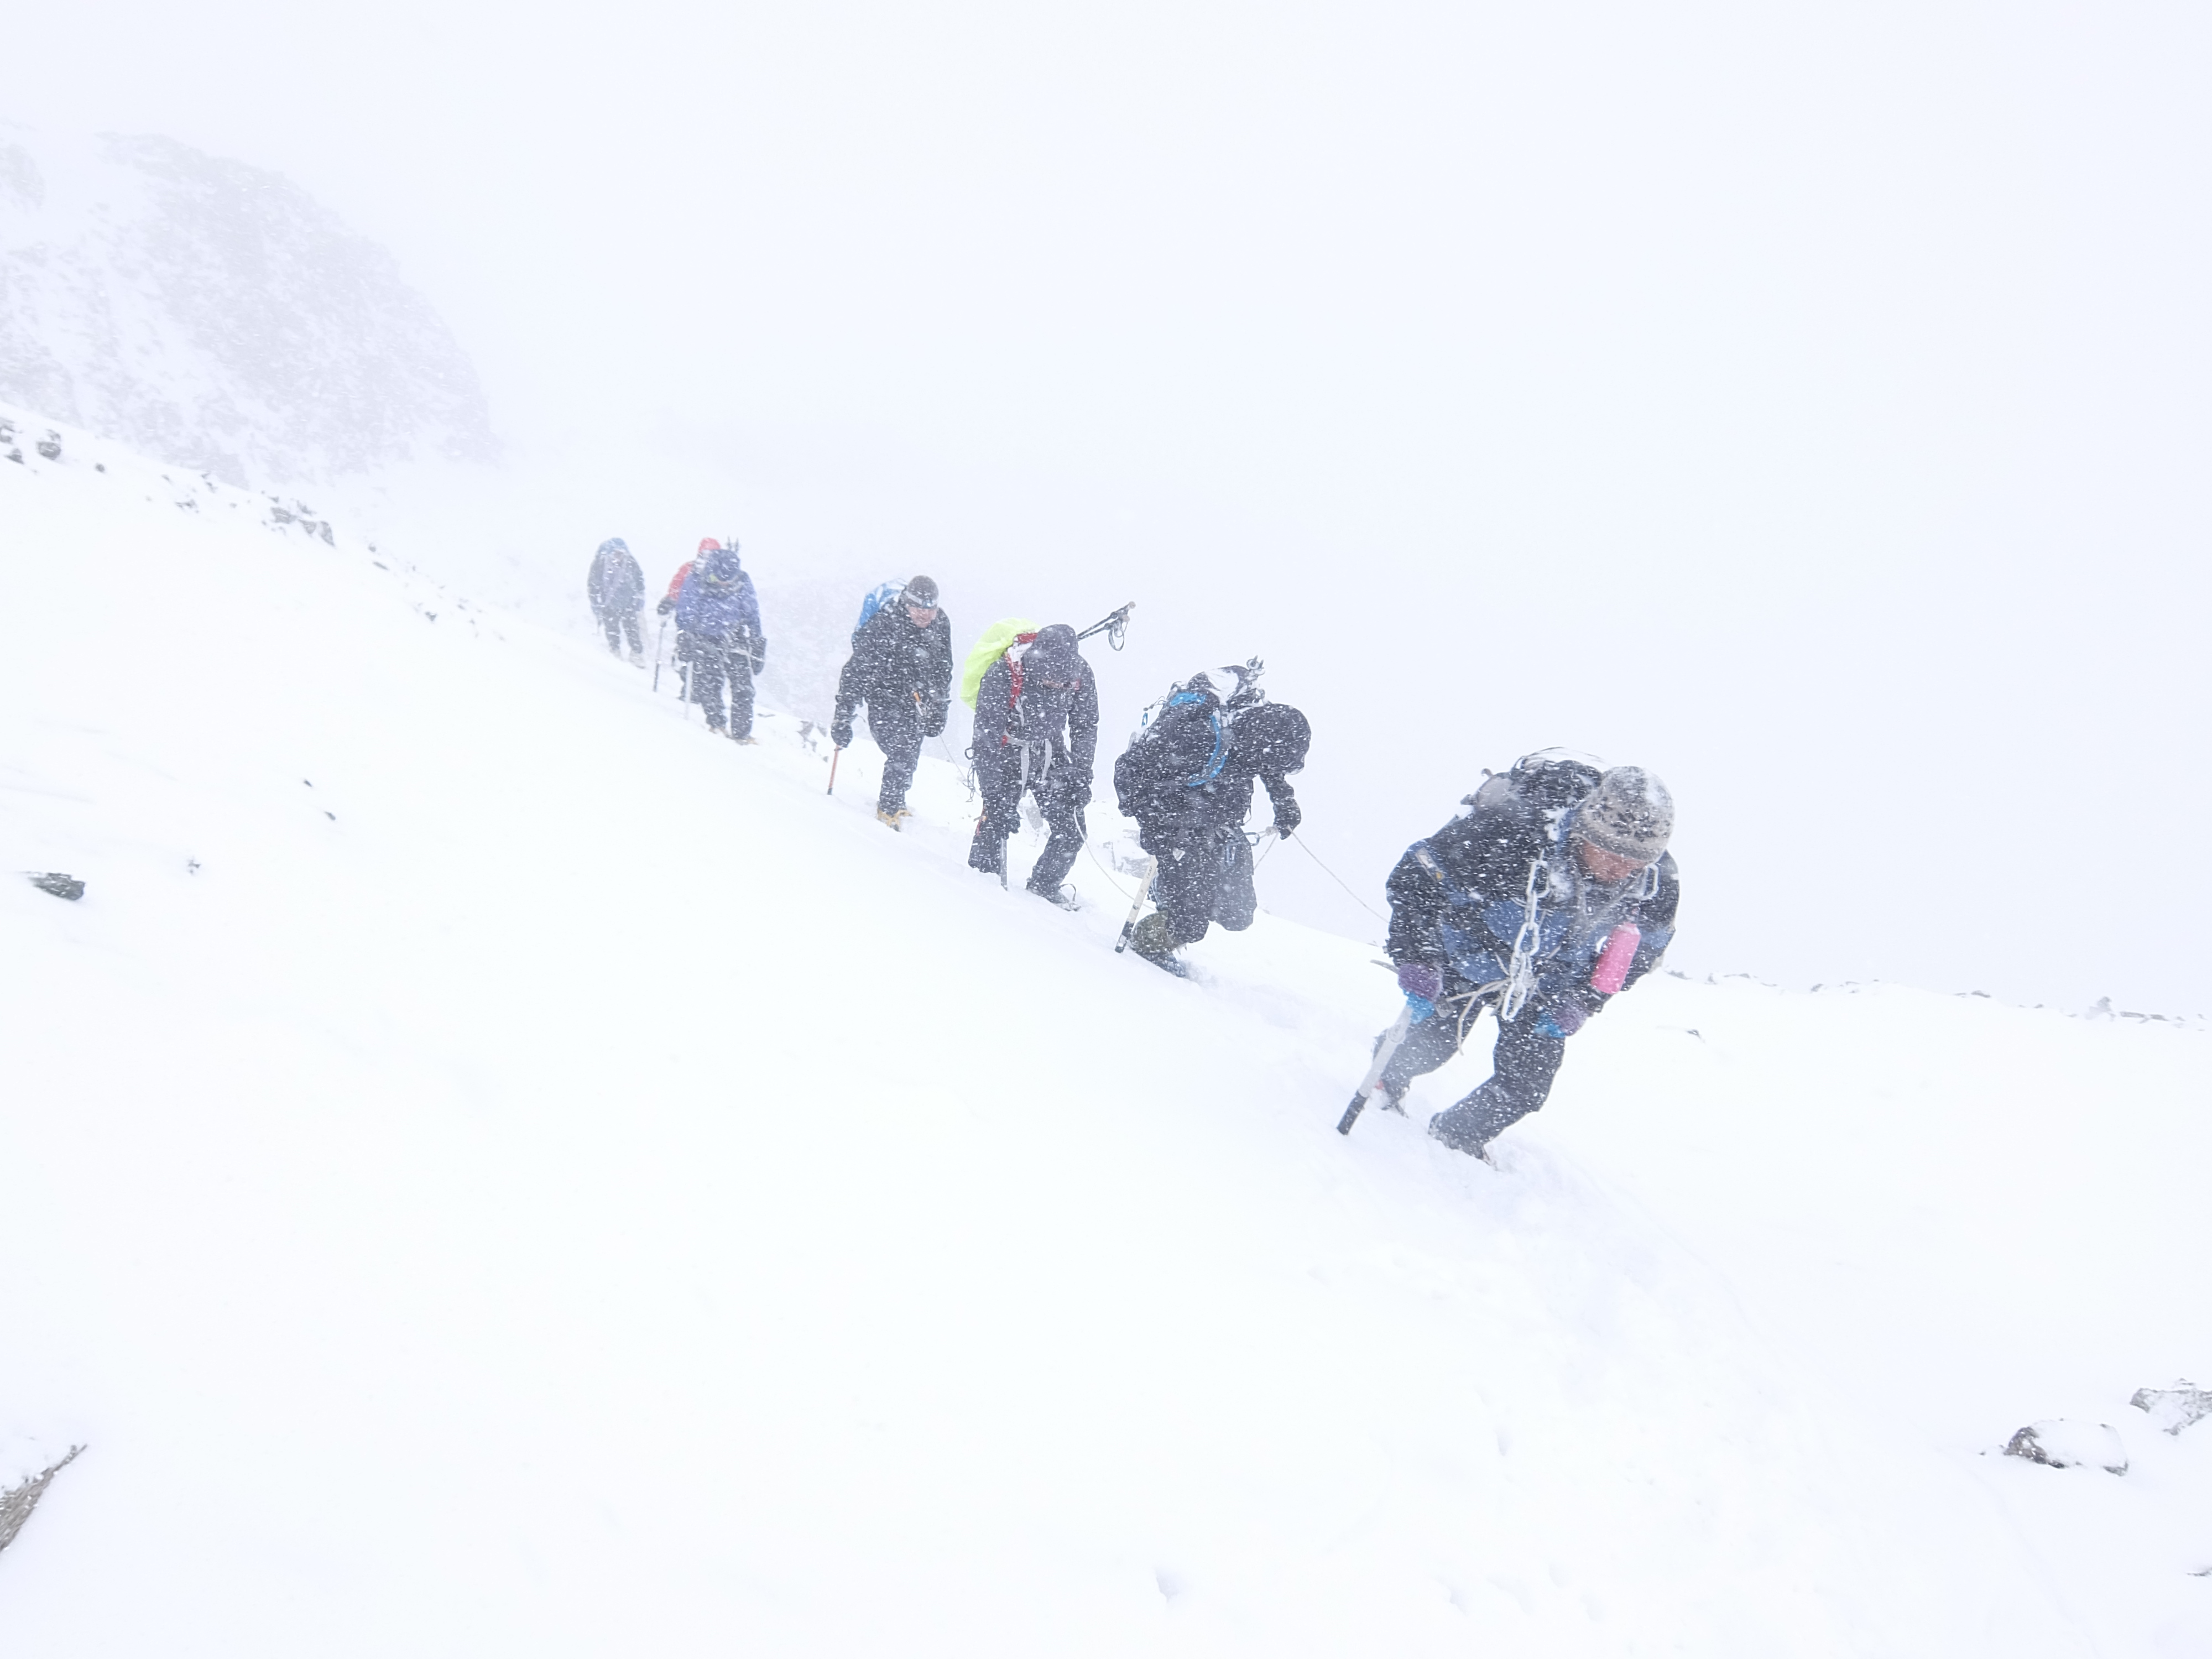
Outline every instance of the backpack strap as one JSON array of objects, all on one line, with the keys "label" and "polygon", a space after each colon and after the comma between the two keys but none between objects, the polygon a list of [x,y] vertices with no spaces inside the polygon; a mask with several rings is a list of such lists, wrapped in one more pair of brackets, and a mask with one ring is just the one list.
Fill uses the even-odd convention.
[{"label": "backpack strap", "polygon": [[[1207,709],[1206,715],[1211,726],[1214,740],[1212,750],[1208,761],[1198,775],[1184,781],[1187,787],[1200,787],[1218,777],[1225,761],[1228,750],[1228,732],[1218,713]],[[1202,694],[1194,691],[1182,691],[1169,696],[1165,706],[1168,709],[1194,704],[1201,705],[1207,700]]]},{"label": "backpack strap", "polygon": [[1023,648],[1034,642],[1037,636],[1036,632],[1016,634],[1006,653],[1010,671],[1010,691],[1008,705],[1010,709],[1018,709],[1024,684],[1023,659],[1026,653]]}]

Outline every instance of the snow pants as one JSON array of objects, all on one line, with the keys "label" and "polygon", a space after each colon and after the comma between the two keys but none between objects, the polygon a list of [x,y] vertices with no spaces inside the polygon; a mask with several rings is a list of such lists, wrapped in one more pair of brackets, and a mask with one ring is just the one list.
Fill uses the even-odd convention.
[{"label": "snow pants", "polygon": [[594,613],[605,633],[610,652],[619,656],[622,652],[622,636],[626,633],[629,649],[633,657],[642,655],[642,647],[640,614],[635,611],[625,612],[602,611]]},{"label": "snow pants", "polygon": [[753,720],[754,664],[744,638],[738,635],[718,636],[690,635],[690,693],[704,711],[708,726],[718,732],[726,729],[722,698],[726,681],[728,691],[727,731],[735,738],[750,737]]},{"label": "snow pants", "polygon": [[885,757],[878,811],[888,814],[905,809],[907,793],[917,769],[923,742],[919,712],[911,696],[902,701],[886,698],[880,708],[872,697],[866,702],[868,727],[872,738]]},{"label": "snow pants", "polygon": [[1256,910],[1252,850],[1239,827],[1223,826],[1159,843],[1152,896],[1170,939],[1177,946],[1198,942],[1215,921],[1232,932],[1249,927]]},{"label": "snow pants", "polygon": [[[1087,796],[1087,783],[1064,771],[1031,781],[1027,786],[1050,830],[1050,837],[1027,883],[1030,890],[1049,895],[1058,893],[1086,838],[1083,807]],[[972,867],[990,874],[1004,872],[1007,839],[1020,826],[1019,803],[1024,789],[1018,763],[989,750],[976,753],[976,777],[984,803],[967,860]]]},{"label": "snow pants", "polygon": [[[1504,1128],[1543,1106],[1564,1057],[1565,1038],[1540,1033],[1540,1010],[1525,1006],[1515,1022],[1499,1028],[1493,1051],[1492,1077],[1439,1117],[1440,1138],[1463,1150],[1476,1150]],[[1459,1023],[1456,1006],[1446,1003],[1427,1019],[1413,1026],[1383,1074],[1382,1086],[1394,1099],[1401,1098],[1413,1078],[1437,1070],[1457,1052]],[[1459,982],[1446,988],[1454,994],[1473,988]]]}]

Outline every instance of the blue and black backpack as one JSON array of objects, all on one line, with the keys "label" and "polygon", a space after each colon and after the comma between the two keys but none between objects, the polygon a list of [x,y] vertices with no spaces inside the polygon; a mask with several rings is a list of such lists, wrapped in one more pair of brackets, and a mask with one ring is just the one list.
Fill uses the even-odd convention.
[{"label": "blue and black backpack", "polygon": [[877,613],[887,605],[895,602],[904,592],[906,585],[902,582],[886,582],[878,586],[865,596],[858,619],[852,632],[851,642],[856,645],[860,633]]}]

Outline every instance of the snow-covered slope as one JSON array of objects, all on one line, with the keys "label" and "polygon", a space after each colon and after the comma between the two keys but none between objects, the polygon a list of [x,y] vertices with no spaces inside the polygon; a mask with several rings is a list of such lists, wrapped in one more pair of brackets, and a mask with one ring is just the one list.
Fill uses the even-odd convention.
[{"label": "snow-covered slope", "polygon": [[233,484],[319,481],[420,458],[487,459],[494,451],[483,393],[471,365],[428,302],[404,283],[389,253],[355,234],[287,179],[154,136],[77,139],[0,123],[0,396],[46,416],[73,422]]},{"label": "snow-covered slope", "polygon": [[[8,1655],[1213,1654],[2201,1655],[2212,1632],[2212,1426],[2166,1434],[2130,1393],[2212,1370],[2206,1034],[1869,987],[1805,995],[1657,977],[1578,1037],[1553,1101],[1485,1168],[1376,1113],[1343,1139],[1333,1124],[1395,994],[1367,948],[1271,919],[1198,947],[1191,984],[1110,951],[1123,907],[1107,817],[1069,915],[967,872],[957,773],[933,757],[906,836],[873,823],[865,746],[825,799],[826,760],[795,719],[769,717],[757,750],[714,741],[634,668],[447,593],[347,532],[64,430],[59,459],[0,460],[0,576],[16,637],[0,661],[0,866],[83,878],[80,902],[0,880],[6,1260],[0,1282],[0,1448],[87,1446],[0,1562]],[[2001,1456],[2014,1430],[2041,1419],[2115,1426],[2127,1474]],[[1415,1100],[1432,1111],[1481,1075],[1463,1059]]]}]

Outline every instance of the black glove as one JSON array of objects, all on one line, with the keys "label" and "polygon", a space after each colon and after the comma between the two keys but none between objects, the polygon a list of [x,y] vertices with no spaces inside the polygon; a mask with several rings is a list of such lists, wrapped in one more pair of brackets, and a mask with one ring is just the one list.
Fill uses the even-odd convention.
[{"label": "black glove", "polygon": [[949,703],[930,699],[924,699],[919,706],[921,729],[924,736],[933,737],[941,735],[945,728],[949,714]]},{"label": "black glove", "polygon": [[849,715],[841,714],[833,719],[830,730],[834,746],[840,750],[851,745],[854,740],[854,731]]},{"label": "black glove", "polygon": [[1295,799],[1287,793],[1273,801],[1273,827],[1280,837],[1288,838],[1302,822],[1302,812]]},{"label": "black glove", "polygon": [[663,598],[656,605],[656,614],[664,617],[670,615],[676,607],[677,600],[673,596]]}]

